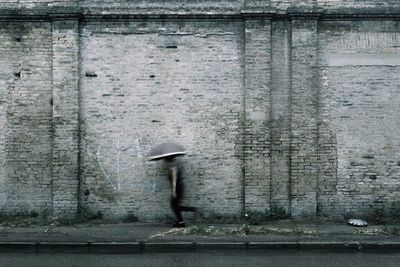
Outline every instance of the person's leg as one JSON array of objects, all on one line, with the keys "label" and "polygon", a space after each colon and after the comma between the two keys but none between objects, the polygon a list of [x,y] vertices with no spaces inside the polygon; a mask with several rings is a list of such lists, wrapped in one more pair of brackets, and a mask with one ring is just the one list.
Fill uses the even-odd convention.
[{"label": "person's leg", "polygon": [[183,220],[181,213],[181,209],[179,205],[179,198],[172,198],[171,201],[171,207],[175,215],[178,224],[182,224],[184,223]]}]

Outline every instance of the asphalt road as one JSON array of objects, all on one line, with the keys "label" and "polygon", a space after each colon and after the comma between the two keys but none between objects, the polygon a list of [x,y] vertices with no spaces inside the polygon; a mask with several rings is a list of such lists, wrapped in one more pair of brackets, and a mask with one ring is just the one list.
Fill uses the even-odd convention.
[{"label": "asphalt road", "polygon": [[31,267],[41,266],[72,267],[78,267],[83,266],[87,267],[137,266],[238,266],[272,266],[276,267],[283,266],[297,267],[305,266],[309,267],[316,266],[338,266],[364,267],[373,266],[396,267],[400,266],[400,253],[393,254],[379,253],[352,253],[314,252],[271,252],[267,253],[257,252],[213,252],[209,253],[159,253],[153,254],[149,253],[129,255],[85,254],[32,254],[6,253],[0,254],[0,266]]}]

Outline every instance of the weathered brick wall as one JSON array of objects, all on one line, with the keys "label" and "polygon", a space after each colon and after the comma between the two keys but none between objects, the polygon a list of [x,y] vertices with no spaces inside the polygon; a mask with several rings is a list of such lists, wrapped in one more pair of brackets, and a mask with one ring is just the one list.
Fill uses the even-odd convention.
[{"label": "weathered brick wall", "polygon": [[318,102],[317,71],[316,73],[317,59],[317,20],[292,19],[292,50],[291,77],[292,81],[291,102],[291,142],[290,146],[291,160],[291,210],[292,216],[298,216],[311,215],[316,213],[316,201],[318,174],[317,139],[318,141],[317,124]]},{"label": "weathered brick wall", "polygon": [[290,21],[284,20],[272,21],[271,50],[272,55],[271,60],[271,94],[270,98],[271,112],[270,135],[271,139],[271,161],[270,165],[271,171],[271,199],[270,206],[273,208],[283,208],[286,212],[290,212],[290,154],[291,104],[291,25]]},{"label": "weathered brick wall", "polygon": [[231,1],[203,0],[196,1],[190,0],[176,0],[172,1],[158,0],[144,0],[140,1],[118,0],[111,1],[95,0],[80,0],[79,4],[84,10],[95,13],[100,12],[103,14],[119,12],[126,13],[134,13],[138,12],[154,14],[174,12],[178,11],[186,13],[194,13],[213,14],[222,12],[229,13],[240,13],[242,9],[246,12],[267,13],[273,11],[284,12],[294,10],[313,11],[326,11],[330,13],[388,13],[395,13],[400,8],[398,0],[388,0],[384,1],[376,0],[235,0]]},{"label": "weathered brick wall", "polygon": [[[245,13],[250,12],[263,13],[276,12],[283,13],[302,10],[307,12],[312,10],[330,13],[354,14],[359,13],[368,14],[372,13],[379,14],[397,14],[400,8],[400,3],[396,0],[388,0],[384,1],[376,0],[230,0],[219,1],[217,0],[200,0],[196,1],[190,0],[142,0],[138,1],[122,0],[105,1],[103,0],[2,0],[0,4],[0,8],[5,9],[19,9],[28,10],[41,9],[45,14],[46,8],[69,7],[80,7],[87,14],[174,14],[184,15],[201,13],[202,14],[240,14],[243,10]],[[59,8],[58,12],[64,13],[66,11]]]},{"label": "weathered brick wall", "polygon": [[188,148],[189,155],[181,159],[186,167],[187,188],[186,203],[197,206],[206,214],[238,214],[246,210],[268,211],[273,208],[282,208],[294,217],[321,214],[325,215],[366,214],[375,208],[388,207],[398,199],[400,166],[397,112],[399,25],[396,13],[400,5],[397,1],[269,1],[92,1],[1,1],[0,6],[0,55],[3,59],[0,72],[0,202],[2,211],[19,212],[51,210],[54,216],[71,218],[80,206],[102,211],[108,217],[122,217],[131,211],[144,220],[170,215],[168,200],[170,191],[162,164],[146,162],[146,153],[156,144],[167,141],[178,141]]},{"label": "weathered brick wall", "polygon": [[336,0],[317,0],[319,7],[328,10],[340,10],[341,12],[346,11],[348,12],[351,11],[353,12],[359,10],[369,10],[373,12],[377,12],[381,13],[383,9],[387,12],[391,12],[390,9],[394,7],[399,9],[399,2],[396,0],[387,0],[383,1],[377,0],[354,0],[350,1]]},{"label": "weathered brick wall", "polygon": [[166,14],[171,13],[184,15],[200,13],[205,14],[213,14],[222,12],[226,14],[233,13],[237,13],[241,8],[243,1],[239,0],[201,0],[197,1],[187,0],[167,1],[153,0],[132,1],[128,0],[104,1],[100,0],[81,0],[80,5],[84,10],[85,12],[106,14],[111,13],[111,14],[115,13],[150,14]]},{"label": "weathered brick wall", "polygon": [[104,214],[122,216],[131,211],[144,218],[164,217],[169,212],[168,201],[171,192],[164,172],[158,173],[161,163],[146,163],[146,156],[152,147],[163,142],[171,141],[183,144],[189,150],[189,157],[185,160],[187,193],[186,203],[201,207],[205,213],[236,214],[241,208],[241,166],[236,145],[241,142],[239,129],[242,101],[241,36],[241,22],[193,22],[189,21],[171,22],[107,22],[101,21],[82,24],[81,74],[82,142],[82,202],[94,209],[100,209]]},{"label": "weathered brick wall", "polygon": [[51,209],[52,147],[52,109],[51,105],[52,91],[52,51],[51,24],[47,22],[0,22],[0,53],[3,61],[0,66],[1,88],[1,178],[1,211],[6,212],[28,212],[32,210]]},{"label": "weathered brick wall", "polygon": [[269,209],[271,184],[271,180],[270,159],[271,155],[270,146],[270,102],[271,60],[271,20],[247,20],[245,26],[245,53],[244,57],[245,69],[245,114],[244,159],[245,169],[244,173],[245,187],[245,206],[247,210],[251,210],[264,211]]},{"label": "weathered brick wall", "polygon": [[54,216],[68,218],[74,217],[78,204],[78,183],[79,129],[79,107],[78,98],[79,94],[78,85],[78,60],[79,41],[78,30],[78,20],[75,19],[67,20],[54,17],[52,22],[52,26],[53,56],[52,60],[53,72],[52,76],[53,82],[53,97],[52,101],[53,105],[53,128],[54,132],[53,141],[53,181],[52,185],[53,209]]},{"label": "weathered brick wall", "polygon": [[26,9],[24,8],[31,9],[39,8],[58,7],[63,7],[78,6],[78,1],[80,0],[2,0],[0,4],[0,8],[9,9],[22,9],[20,8]]},{"label": "weathered brick wall", "polygon": [[368,213],[374,208],[389,207],[392,202],[398,201],[400,185],[399,178],[400,171],[399,150],[400,140],[398,135],[399,127],[398,121],[399,107],[399,98],[397,93],[399,81],[399,23],[392,21],[377,21],[351,22],[321,22],[319,35],[321,106],[321,161],[322,171],[320,176],[321,194],[321,212],[328,214],[333,212],[341,214],[344,212],[351,213],[361,212]]}]

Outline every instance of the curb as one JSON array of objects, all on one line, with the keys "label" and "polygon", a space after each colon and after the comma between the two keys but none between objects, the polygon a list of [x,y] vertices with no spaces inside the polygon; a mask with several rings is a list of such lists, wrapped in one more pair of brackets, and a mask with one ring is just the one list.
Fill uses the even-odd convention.
[{"label": "curb", "polygon": [[215,242],[197,242],[199,243],[194,243],[195,251],[201,252],[210,251],[219,251],[223,250],[228,251],[247,251],[247,247],[248,243],[246,242],[223,242],[219,243]]},{"label": "curb", "polygon": [[37,251],[37,243],[35,242],[1,242],[0,245],[0,253],[15,252],[27,252],[36,253]]},{"label": "curb", "polygon": [[127,254],[184,252],[188,253],[199,252],[226,251],[245,252],[262,251],[266,252],[271,251],[316,251],[359,252],[400,252],[400,242],[329,242],[325,241],[319,242],[305,242],[301,241],[295,242],[146,242],[141,241],[137,242],[0,242],[0,253],[8,253],[12,252],[25,253],[81,253],[104,254]]},{"label": "curb", "polygon": [[88,251],[88,243],[86,242],[38,242],[36,246],[36,252],[41,253],[87,253]]},{"label": "curb", "polygon": [[363,242],[359,244],[359,249],[363,251],[365,251],[372,252],[370,251],[377,252],[400,252],[400,243],[398,242]]},{"label": "curb", "polygon": [[143,245],[139,242],[89,242],[88,245],[88,251],[89,253],[98,254],[107,254],[105,253],[114,254],[134,254],[141,253],[143,249]]},{"label": "curb", "polygon": [[259,250],[266,251],[280,251],[278,250],[292,251],[299,250],[299,243],[297,242],[249,242],[247,248],[250,251],[261,251]]},{"label": "curb", "polygon": [[344,251],[351,252],[351,251],[355,252],[360,250],[359,243],[355,242],[298,242],[299,246],[299,250],[304,251],[311,251],[315,250],[320,251]]},{"label": "curb", "polygon": [[154,253],[173,252],[194,252],[195,250],[195,243],[191,242],[154,242],[144,243],[145,242],[141,243],[143,244],[142,252],[147,253]]}]

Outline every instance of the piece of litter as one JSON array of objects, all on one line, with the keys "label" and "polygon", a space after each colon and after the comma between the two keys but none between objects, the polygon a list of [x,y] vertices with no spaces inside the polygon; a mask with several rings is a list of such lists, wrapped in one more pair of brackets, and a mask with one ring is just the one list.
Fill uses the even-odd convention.
[{"label": "piece of litter", "polygon": [[350,225],[355,226],[362,227],[367,226],[368,223],[366,221],[358,219],[349,219],[348,222]]}]

